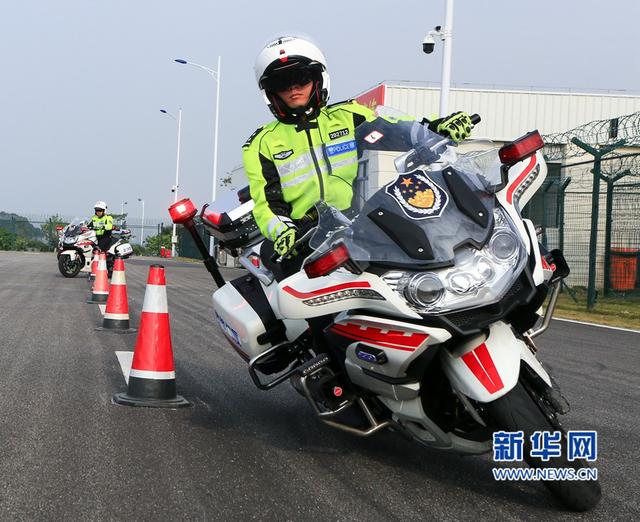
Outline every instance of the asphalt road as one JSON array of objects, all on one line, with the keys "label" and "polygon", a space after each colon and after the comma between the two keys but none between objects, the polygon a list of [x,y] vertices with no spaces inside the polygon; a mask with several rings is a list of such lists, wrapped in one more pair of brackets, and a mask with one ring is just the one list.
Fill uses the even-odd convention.
[{"label": "asphalt road", "polygon": [[[133,350],[136,336],[93,331],[102,321],[97,305],[85,304],[89,289],[85,278],[65,279],[58,273],[54,255],[0,252],[0,520],[222,520],[639,520],[640,364],[640,334],[555,321],[540,343],[540,358],[552,369],[573,409],[565,418],[568,427],[599,430],[599,459],[597,463],[604,495],[598,509],[580,516],[565,512],[542,485],[529,483],[495,483],[491,475],[491,457],[460,457],[426,449],[389,432],[364,440],[333,430],[316,420],[304,401],[287,384],[265,393],[253,387],[244,363],[227,345],[212,322],[210,300],[213,284],[202,265],[167,261],[168,298],[179,393],[194,403],[192,409],[172,410],[121,407],[111,403],[112,393],[127,389],[115,352]],[[127,277],[132,324],[137,327],[149,262],[141,258],[127,261]]]}]

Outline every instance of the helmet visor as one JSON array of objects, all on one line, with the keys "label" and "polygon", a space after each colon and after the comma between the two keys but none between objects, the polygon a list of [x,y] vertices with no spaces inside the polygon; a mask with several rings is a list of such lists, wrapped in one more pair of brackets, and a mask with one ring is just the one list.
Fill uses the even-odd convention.
[{"label": "helmet visor", "polygon": [[276,93],[288,90],[291,86],[302,86],[306,85],[316,77],[316,70],[311,66],[304,65],[304,66],[299,65],[292,67],[279,69],[272,72],[262,80],[262,84],[265,90]]}]

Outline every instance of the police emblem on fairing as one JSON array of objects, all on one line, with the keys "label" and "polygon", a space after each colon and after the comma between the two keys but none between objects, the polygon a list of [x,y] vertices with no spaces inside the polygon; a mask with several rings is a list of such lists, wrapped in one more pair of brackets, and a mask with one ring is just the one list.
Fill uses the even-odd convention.
[{"label": "police emblem on fairing", "polygon": [[400,206],[405,215],[412,219],[424,219],[440,216],[447,204],[448,200],[448,194],[442,189],[422,171],[415,171],[411,173],[399,175],[393,183],[388,184],[385,188],[386,193],[392,197]]}]

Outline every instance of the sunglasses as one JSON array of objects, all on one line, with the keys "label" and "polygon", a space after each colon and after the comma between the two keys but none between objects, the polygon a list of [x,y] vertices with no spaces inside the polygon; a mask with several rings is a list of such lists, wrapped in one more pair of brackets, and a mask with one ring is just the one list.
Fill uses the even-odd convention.
[{"label": "sunglasses", "polygon": [[306,85],[313,80],[314,76],[312,71],[306,68],[298,68],[290,71],[282,71],[271,75],[265,82],[265,88],[272,92],[280,92],[288,90],[291,86],[302,86]]}]

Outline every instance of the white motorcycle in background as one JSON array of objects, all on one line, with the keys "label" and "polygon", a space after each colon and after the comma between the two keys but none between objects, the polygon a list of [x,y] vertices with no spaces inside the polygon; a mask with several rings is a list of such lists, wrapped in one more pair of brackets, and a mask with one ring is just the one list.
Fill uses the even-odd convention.
[{"label": "white motorcycle in background", "polygon": [[[360,155],[367,149],[400,151],[395,160],[397,178],[373,194],[352,221],[322,201],[317,204],[318,223],[291,249],[308,253],[301,271],[276,283],[272,273],[257,261],[262,238],[253,219],[251,199],[231,211],[204,207],[199,218],[227,252],[238,256],[249,273],[226,284],[203,245],[198,246],[220,288],[212,295],[216,320],[233,349],[248,362],[250,376],[260,389],[268,390],[288,379],[308,401],[315,414],[327,425],[366,437],[390,427],[427,446],[464,454],[481,454],[491,451],[494,431],[524,432],[525,450],[530,447],[528,436],[537,431],[558,431],[568,436],[558,417],[568,411],[568,404],[538,359],[533,339],[549,327],[562,279],[570,273],[561,251],[541,252],[533,222],[522,218],[520,211],[542,184],[548,172],[540,150],[544,144],[536,130],[504,146],[458,154],[452,142],[415,121],[392,126],[380,118],[362,125],[343,141],[354,141]],[[602,493],[597,481],[558,480],[544,483],[569,509],[586,510],[596,506]],[[524,455],[531,468],[589,468],[585,459],[568,460],[565,454],[546,461]],[[171,206],[172,218],[192,231],[196,209],[188,199]],[[306,319],[324,318],[324,348],[311,336]],[[537,313],[549,294],[549,302],[543,317]]]},{"label": "white motorcycle in background", "polygon": [[[93,251],[98,248],[96,232],[87,227],[87,222],[76,217],[74,220],[63,228],[57,248],[58,267],[61,274],[66,278],[76,277],[81,271],[90,272],[92,255]],[[107,265],[108,275],[111,276],[115,257],[128,258],[133,254],[133,249],[128,241],[131,236],[130,230],[114,228],[112,232],[112,240],[107,253]]]}]

